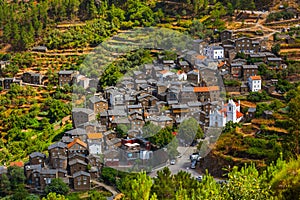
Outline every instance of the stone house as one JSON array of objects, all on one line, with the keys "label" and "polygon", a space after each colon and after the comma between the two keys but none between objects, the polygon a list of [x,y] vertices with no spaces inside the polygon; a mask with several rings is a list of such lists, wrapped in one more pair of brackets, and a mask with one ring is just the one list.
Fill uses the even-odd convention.
[{"label": "stone house", "polygon": [[52,168],[56,169],[57,168],[66,169],[67,165],[67,146],[65,143],[61,142],[58,142],[53,144],[48,147],[49,157],[49,164]]},{"label": "stone house", "polygon": [[70,160],[68,164],[69,168],[69,172],[71,176],[75,174],[74,173],[81,171],[87,171],[87,164],[86,162],[79,159],[73,159],[71,160]]},{"label": "stone house", "polygon": [[243,81],[247,81],[248,80],[250,76],[256,76],[258,73],[258,66],[256,65],[243,65],[242,68],[242,76]]},{"label": "stone house", "polygon": [[74,173],[72,176],[72,185],[75,190],[89,190],[91,186],[90,185],[90,180],[91,178],[89,173],[82,171],[81,171]]},{"label": "stone house", "polygon": [[93,110],[96,113],[100,113],[104,111],[108,110],[108,104],[107,100],[106,100],[102,98],[97,97],[99,96],[94,96],[90,98],[88,104],[89,109]]},{"label": "stone house", "polygon": [[83,141],[78,138],[75,138],[72,142],[67,145],[68,151],[69,156],[73,154],[74,154],[78,153],[76,154],[88,155],[88,153],[87,144],[83,142]]},{"label": "stone house", "polygon": [[22,80],[23,82],[32,84],[41,85],[42,83],[43,76],[39,73],[28,72],[24,72],[22,76]]},{"label": "stone house", "polygon": [[71,70],[62,70],[58,72],[59,87],[60,86],[62,86],[66,84],[71,85],[73,84],[75,80],[75,76],[79,74],[79,72]]},{"label": "stone house", "polygon": [[221,32],[220,33],[219,35],[220,39],[221,42],[232,39],[233,37],[233,31],[231,30],[225,30]]},{"label": "stone house", "polygon": [[35,153],[31,153],[29,156],[29,161],[30,165],[39,165],[44,166],[44,163],[46,159],[46,155],[42,153],[38,152],[33,152]]},{"label": "stone house", "polygon": [[85,123],[88,122],[95,120],[95,114],[93,110],[85,108],[73,108],[72,112],[72,116],[73,126],[76,128],[80,125]]}]

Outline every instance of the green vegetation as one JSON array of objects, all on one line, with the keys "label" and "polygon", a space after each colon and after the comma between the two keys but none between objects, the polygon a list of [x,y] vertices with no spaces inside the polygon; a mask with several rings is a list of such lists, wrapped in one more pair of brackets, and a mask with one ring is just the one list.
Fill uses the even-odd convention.
[{"label": "green vegetation", "polygon": [[[223,182],[217,183],[213,178],[213,177],[206,173],[201,182],[198,181],[187,172],[181,171],[173,175],[167,167],[157,173],[157,177],[152,179],[155,181],[152,183],[150,178],[146,176],[143,172],[125,177],[123,180],[125,184],[118,188],[125,194],[125,199],[137,200],[138,199],[149,199],[149,195],[153,199],[182,199],[186,200],[191,199],[255,199],[298,199],[300,194],[299,191],[299,187],[300,183],[298,170],[300,162],[300,159],[290,161],[288,163],[279,158],[276,162],[272,163],[262,171],[258,171],[254,164],[245,165],[240,168],[236,167],[227,169],[227,180]],[[141,187],[136,188],[138,183]],[[137,197],[138,193],[141,195]]]},{"label": "green vegetation", "polygon": [[69,192],[69,188],[67,184],[63,182],[64,181],[60,178],[54,178],[56,179],[52,179],[50,184],[46,186],[45,190],[46,194],[53,193],[64,195],[65,195]]},{"label": "green vegetation", "polygon": [[64,117],[70,114],[70,105],[59,100],[51,98],[49,94],[55,94],[61,91],[61,89],[57,89],[57,91],[53,93],[43,90],[42,95],[48,94],[45,98],[41,97],[31,86],[22,87],[13,83],[10,89],[4,94],[0,96],[0,108],[1,112],[0,117],[1,127],[0,125],[1,134],[0,147],[3,151],[0,151],[0,163],[8,162],[23,159],[27,157],[27,155],[35,151],[43,152],[57,135],[64,131],[67,127],[62,127],[54,131],[54,126],[60,126],[59,121]]},{"label": "green vegetation", "polygon": [[257,102],[269,100],[272,98],[268,96],[267,92],[263,90],[262,92],[250,92],[248,96],[247,95],[247,100],[254,102]]},{"label": "green vegetation", "polygon": [[291,19],[294,17],[294,13],[293,12],[285,11],[281,11],[279,12],[274,12],[269,14],[267,18],[268,23],[269,22],[276,21],[280,21],[282,19],[286,20]]},{"label": "green vegetation", "polygon": [[[142,50],[136,50],[138,51],[132,53],[128,53],[125,57],[125,58],[110,64],[103,69],[104,71],[99,81],[99,85],[102,89],[108,86],[112,86],[117,84],[118,80],[120,80],[121,77],[128,72],[130,72],[134,69],[143,64],[148,63],[153,59],[151,56],[150,51],[141,49]],[[85,71],[84,65],[81,71]]]},{"label": "green vegetation", "polygon": [[229,86],[234,87],[234,86],[238,87],[241,86],[241,82],[237,80],[232,80],[234,79],[230,80],[224,80],[224,84],[225,86]]},{"label": "green vegetation", "polygon": [[20,196],[20,197],[24,195],[28,195],[28,193],[26,189],[24,184],[26,179],[24,174],[24,170],[23,169],[19,167],[14,166],[12,167],[8,167],[8,171],[7,175],[5,174],[2,175],[0,181],[0,196],[2,197],[4,196],[13,194],[15,197]]}]

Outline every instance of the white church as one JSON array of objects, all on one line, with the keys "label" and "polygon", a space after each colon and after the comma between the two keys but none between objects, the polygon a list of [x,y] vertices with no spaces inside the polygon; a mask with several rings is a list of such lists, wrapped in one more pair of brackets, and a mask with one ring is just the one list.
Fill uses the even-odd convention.
[{"label": "white church", "polygon": [[235,102],[231,99],[230,98],[227,104],[223,104],[223,101],[222,104],[222,109],[215,108],[215,109],[210,111],[209,116],[209,126],[212,127],[224,127],[227,122],[232,121],[235,123],[235,122],[239,122],[243,117],[243,115],[240,111],[240,101],[236,102]]}]

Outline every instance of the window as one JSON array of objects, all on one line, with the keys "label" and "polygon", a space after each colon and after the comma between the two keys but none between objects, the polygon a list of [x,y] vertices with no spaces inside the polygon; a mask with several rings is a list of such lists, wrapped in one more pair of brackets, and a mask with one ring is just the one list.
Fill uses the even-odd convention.
[{"label": "window", "polygon": [[78,181],[77,185],[79,185],[77,186],[81,185],[81,181]]},{"label": "window", "polygon": [[84,180],[83,185],[86,185],[88,183],[85,181]]}]

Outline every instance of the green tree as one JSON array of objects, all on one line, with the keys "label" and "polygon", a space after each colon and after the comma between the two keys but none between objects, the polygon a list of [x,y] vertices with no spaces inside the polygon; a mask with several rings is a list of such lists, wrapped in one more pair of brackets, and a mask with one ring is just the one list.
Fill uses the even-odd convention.
[{"label": "green tree", "polygon": [[10,190],[11,190],[10,183],[8,176],[6,174],[2,174],[0,180],[0,196],[4,196],[8,195]]},{"label": "green tree", "polygon": [[278,56],[279,56],[280,49],[280,45],[281,44],[277,43],[273,46],[272,47],[271,49],[272,53],[273,53]]},{"label": "green tree", "polygon": [[191,117],[192,118],[185,119],[180,125],[178,129],[178,132],[177,137],[185,141],[186,144],[191,144],[193,140],[199,137],[199,138],[203,137],[203,135],[199,129],[201,129],[201,128],[198,123],[196,119]]},{"label": "green tree", "polygon": [[104,200],[108,199],[99,192],[95,190],[90,191],[88,193],[89,195],[88,200]]},{"label": "green tree", "polygon": [[69,199],[64,197],[66,196],[58,194],[57,194],[53,192],[50,193],[45,197],[42,198],[42,200],[67,200]]},{"label": "green tree", "polygon": [[17,189],[20,185],[24,184],[24,182],[26,178],[24,174],[24,169],[20,167],[15,166],[12,166],[8,167],[8,169],[9,178],[11,185],[11,189],[13,190]]},{"label": "green tree", "polygon": [[291,120],[293,124],[293,127],[291,127],[291,130],[293,134],[295,137],[296,148],[295,151],[298,156],[299,152],[299,139],[300,121],[300,94],[297,95],[297,96],[290,101],[288,105],[289,107],[289,117]]},{"label": "green tree", "polygon": [[129,128],[127,125],[123,124],[118,124],[116,128],[116,132],[118,133],[118,137],[123,137],[127,135]]},{"label": "green tree", "polygon": [[131,180],[128,184],[129,184],[129,190],[123,191],[126,197],[132,200],[139,200],[144,199],[142,200],[147,200],[150,198],[150,194],[151,188],[153,183],[152,182],[151,177],[147,176],[146,173],[147,172],[141,172],[137,174],[136,178]]},{"label": "green tree", "polygon": [[172,158],[170,159],[177,157],[179,154],[178,149],[177,151],[178,145],[178,140],[175,136],[167,146],[167,152],[169,156],[169,158]]},{"label": "green tree", "polygon": [[293,160],[289,161],[289,163],[284,165],[281,169],[277,170],[273,170],[272,172],[274,176],[270,182],[271,182],[272,189],[279,198],[280,199],[299,199],[300,197],[300,175],[298,172],[300,168],[300,159],[298,158],[297,160]]},{"label": "green tree", "polygon": [[252,165],[246,165],[239,170],[237,166],[234,166],[230,172],[228,173],[228,177],[229,179],[228,184],[225,185],[225,191],[227,192],[231,199],[270,199],[272,195],[268,185],[265,181],[265,178],[259,174],[258,170],[255,168],[254,164],[250,164]]},{"label": "green tree", "polygon": [[67,184],[63,182],[64,181],[60,178],[55,178],[51,180],[51,183],[46,186],[45,191],[47,194],[52,193],[60,194],[61,195],[65,195],[69,192],[69,188]]},{"label": "green tree", "polygon": [[150,122],[145,122],[147,123],[143,126],[142,131],[142,133],[144,138],[150,137],[158,133],[161,129],[161,127],[154,124]]}]

